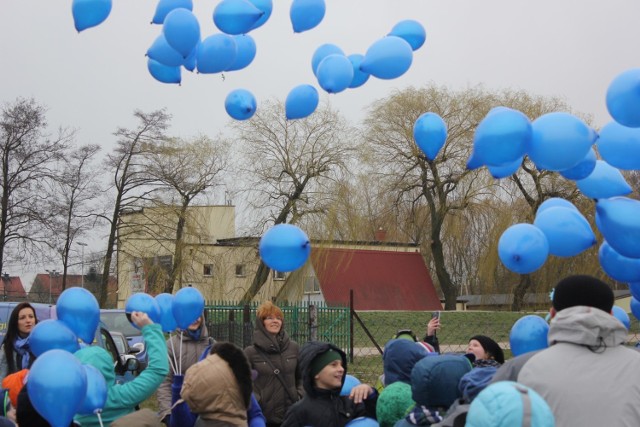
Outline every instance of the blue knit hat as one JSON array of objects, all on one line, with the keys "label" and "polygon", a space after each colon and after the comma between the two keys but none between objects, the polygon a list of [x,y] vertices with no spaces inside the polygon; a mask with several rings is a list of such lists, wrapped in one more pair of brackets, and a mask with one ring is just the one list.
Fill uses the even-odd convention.
[{"label": "blue knit hat", "polygon": [[518,383],[507,381],[502,381],[490,385],[477,395],[470,406],[466,421],[466,427],[554,427],[555,423],[553,414],[550,408],[543,398],[532,389]]}]

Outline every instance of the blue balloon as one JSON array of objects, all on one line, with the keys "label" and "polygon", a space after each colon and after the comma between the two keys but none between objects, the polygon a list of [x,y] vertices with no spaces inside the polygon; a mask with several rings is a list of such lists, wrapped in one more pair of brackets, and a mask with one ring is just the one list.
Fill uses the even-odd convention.
[{"label": "blue balloon", "polygon": [[531,140],[532,127],[528,117],[519,111],[503,107],[492,111],[480,122],[475,131],[473,145],[474,155],[478,156],[482,164],[496,166],[510,164],[516,160],[523,157]]},{"label": "blue balloon", "polygon": [[548,337],[549,326],[544,319],[536,315],[526,315],[516,321],[512,327],[509,338],[511,350],[514,356],[518,356],[529,352],[543,349],[548,347],[547,335]]},{"label": "blue balloon", "polygon": [[626,282],[640,282],[640,259],[625,257],[616,252],[605,240],[601,245],[598,253],[600,264],[605,273],[613,279],[617,281]]},{"label": "blue balloon", "polygon": [[50,350],[57,349],[63,350],[73,354],[80,349],[77,337],[72,330],[68,328],[66,324],[60,320],[48,319],[38,323],[33,329],[29,337],[29,343],[32,351],[35,356],[39,356]]},{"label": "blue balloon", "polygon": [[590,225],[586,219],[578,210],[564,207],[551,207],[544,210],[536,215],[534,225],[540,229],[545,235],[549,245],[549,253],[556,256],[563,257],[569,257],[577,255],[592,246],[597,242]]},{"label": "blue balloon", "polygon": [[183,8],[192,11],[193,9],[193,0],[159,0],[158,4],[157,4],[154,16],[152,20],[152,24],[162,24],[168,13],[175,9],[179,8]]},{"label": "blue balloon", "polygon": [[560,171],[572,168],[585,158],[593,143],[593,132],[582,120],[568,113],[556,112],[542,115],[532,122],[532,136],[530,145],[527,151],[530,158],[540,170]]},{"label": "blue balloon", "polygon": [[353,388],[362,383],[357,378],[351,375],[347,374],[344,381],[343,386],[340,393],[341,396],[348,396]]},{"label": "blue balloon", "polygon": [[150,58],[148,58],[147,65],[148,70],[152,77],[158,81],[162,83],[173,84],[181,84],[181,71],[180,66],[168,66],[161,64],[161,63]]},{"label": "blue balloon", "polygon": [[173,315],[176,321],[177,326],[181,329],[186,329],[203,313],[205,302],[202,295],[198,289],[191,287],[184,287],[178,291],[174,297],[172,308]]},{"label": "blue balloon", "polygon": [[225,101],[225,109],[229,116],[237,120],[246,120],[250,118],[255,114],[257,107],[257,103],[255,98],[252,93],[244,89],[236,89],[228,94]]},{"label": "blue balloon", "polygon": [[426,39],[426,32],[423,26],[418,22],[414,20],[403,20],[396,24],[392,29],[389,35],[400,37],[409,43],[413,51],[419,49],[424,43]]},{"label": "blue balloon", "polygon": [[630,318],[628,314],[621,307],[617,306],[614,305],[612,309],[612,313],[614,317],[618,319],[625,327],[628,331],[630,328]]},{"label": "blue balloon", "polygon": [[86,372],[77,358],[68,352],[56,349],[48,351],[36,359],[31,368],[26,386],[29,397],[37,412],[41,415],[54,427],[68,427],[81,405],[86,394],[87,386]]},{"label": "blue balloon", "polygon": [[259,244],[259,252],[262,260],[267,266],[276,271],[281,272],[288,272],[293,271],[303,266],[307,260],[311,251],[311,247],[309,239],[305,233],[301,229],[294,225],[288,224],[278,224],[267,231],[262,237]]},{"label": "blue balloon", "polygon": [[345,427],[379,427],[379,424],[375,419],[367,417],[359,417],[352,420],[345,425]]},{"label": "blue balloon", "polygon": [[622,175],[620,171],[602,160],[597,160],[595,167],[592,173],[584,179],[576,181],[577,188],[587,197],[595,199],[602,199],[627,195],[633,191]]},{"label": "blue balloon", "polygon": [[84,288],[73,287],[64,290],[58,299],[56,309],[58,319],[64,322],[76,335],[80,339],[87,343],[93,342],[95,334],[100,318],[100,310],[99,305],[94,295]]},{"label": "blue balloon", "polygon": [[572,180],[580,180],[585,178],[589,176],[593,171],[595,169],[597,157],[593,148],[590,148],[587,154],[578,164],[571,168],[559,172],[564,178]]},{"label": "blue balloon", "polygon": [[312,57],[311,65],[313,73],[317,78],[317,69],[321,61],[328,56],[332,54],[337,54],[345,56],[343,50],[339,47],[333,44],[323,44],[316,49]]},{"label": "blue balloon", "polygon": [[198,44],[192,51],[187,58],[185,58],[182,65],[189,71],[194,71],[196,68],[197,54],[200,43],[198,43]]},{"label": "blue balloon", "polygon": [[107,397],[107,385],[104,377],[98,369],[90,365],[82,365],[86,375],[87,381],[87,387],[85,396],[77,412],[78,414],[85,415],[97,414],[101,412],[106,403]]},{"label": "blue balloon", "polygon": [[548,199],[541,203],[536,212],[536,216],[545,210],[554,207],[563,207],[573,209],[577,211],[579,210],[570,202],[562,198],[554,197]]},{"label": "blue balloon", "polygon": [[168,44],[177,51],[185,58],[188,56],[197,45],[200,40],[200,27],[197,19],[191,11],[183,8],[178,8],[168,13],[164,21],[163,28],[163,34]]},{"label": "blue balloon", "polygon": [[411,65],[413,58],[413,52],[411,46],[404,39],[394,36],[388,36],[375,42],[369,47],[359,68],[364,72],[381,79],[391,79],[399,77],[407,71]]},{"label": "blue balloon", "polygon": [[628,283],[629,289],[633,298],[640,300],[640,282],[631,282],[633,283]]},{"label": "blue balloon", "polygon": [[615,251],[624,256],[631,258],[640,258],[640,222],[640,201],[623,197],[614,197],[616,198],[598,200],[596,207],[597,217],[600,231],[608,243]]},{"label": "blue balloon", "polygon": [[168,44],[162,32],[155,40],[151,46],[147,51],[147,56],[163,65],[171,67],[181,66],[185,60],[182,55]]},{"label": "blue balloon", "polygon": [[434,160],[438,153],[445,143],[447,136],[447,126],[443,119],[436,113],[428,112],[421,115],[416,121],[413,128],[413,134],[416,144],[429,160]]},{"label": "blue balloon", "polygon": [[160,293],[155,298],[160,310],[160,323],[162,327],[163,332],[167,333],[173,331],[177,328],[177,324],[173,315],[173,295],[166,293]]},{"label": "blue balloon", "polygon": [[105,21],[109,15],[112,7],[112,0],[73,0],[72,7],[72,14],[73,16],[75,29],[79,32],[98,25]]},{"label": "blue balloon", "polygon": [[358,54],[352,54],[347,57],[351,63],[353,68],[354,74],[352,81],[349,86],[349,88],[356,88],[362,86],[369,79],[370,75],[360,70],[360,66],[364,58],[364,55]]},{"label": "blue balloon", "polygon": [[320,24],[324,17],[326,9],[325,0],[293,0],[290,9],[290,19],[293,27],[294,33],[300,33],[311,29]]},{"label": "blue balloon", "polygon": [[519,158],[511,162],[501,165],[487,165],[487,168],[494,179],[501,179],[512,175],[517,172],[521,165],[524,158]]},{"label": "blue balloon", "polygon": [[237,52],[237,47],[234,38],[226,34],[214,34],[204,39],[199,46],[197,53],[197,68],[199,73],[217,73],[227,70],[234,63]]},{"label": "blue balloon", "polygon": [[472,150],[472,152],[468,160],[467,161],[466,168],[469,170],[474,170],[483,166],[483,164],[478,155],[476,155],[475,151]]},{"label": "blue balloon", "polygon": [[609,123],[601,130],[597,143],[598,151],[604,161],[617,168],[625,170],[633,170],[640,169],[640,128],[625,127],[614,121]]},{"label": "blue balloon", "polygon": [[609,85],[606,96],[606,103],[608,111],[615,121],[624,126],[631,127],[640,127],[640,68],[634,68],[626,71],[618,75]]},{"label": "blue balloon", "polygon": [[346,56],[337,54],[331,54],[323,59],[318,66],[317,75],[319,85],[328,93],[338,93],[343,91],[349,87],[353,78],[353,68],[351,62]]},{"label": "blue balloon", "polygon": [[252,28],[253,29],[259,28],[261,26],[270,18],[272,11],[273,5],[271,0],[249,0],[253,5],[263,12],[262,16],[255,22]]},{"label": "blue balloon", "polygon": [[228,67],[226,71],[236,71],[245,68],[254,60],[256,53],[256,45],[254,39],[249,35],[243,34],[233,36],[236,46],[236,55],[232,64]]},{"label": "blue balloon", "polygon": [[635,318],[640,320],[640,301],[638,300],[634,297],[632,297],[630,303],[630,307],[631,311]]},{"label": "blue balloon", "polygon": [[545,235],[542,231],[533,225],[522,223],[513,225],[503,232],[499,240],[498,247],[498,253],[501,260],[505,267],[514,272],[521,274],[526,274],[538,270],[545,262],[549,253],[549,244]]},{"label": "blue balloon", "polygon": [[247,0],[222,0],[215,8],[213,15],[213,20],[216,27],[226,34],[235,35],[243,34],[249,32],[265,12],[259,9]]},{"label": "blue balloon", "polygon": [[[154,298],[148,294],[144,293],[135,293],[128,298],[125,304],[125,313],[129,314],[133,312],[141,312],[146,313],[151,320],[155,323],[161,323],[161,317],[160,308]],[[139,329],[133,322],[131,322],[133,326]]]},{"label": "blue balloon", "polygon": [[312,86],[307,84],[303,84],[292,89],[287,96],[285,103],[285,111],[287,120],[305,118],[312,114],[317,108],[319,101],[319,96],[317,90]]}]

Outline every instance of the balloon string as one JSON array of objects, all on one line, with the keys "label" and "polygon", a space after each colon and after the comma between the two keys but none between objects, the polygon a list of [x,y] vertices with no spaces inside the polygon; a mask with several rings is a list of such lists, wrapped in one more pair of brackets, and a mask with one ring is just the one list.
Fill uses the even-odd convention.
[{"label": "balloon string", "polygon": [[104,427],[101,417],[101,415],[99,411],[96,415],[97,415],[99,421],[100,427]]},{"label": "balloon string", "polygon": [[169,358],[169,361],[174,374],[175,376],[177,373],[177,362],[175,352],[175,348],[174,343],[172,339],[171,333],[169,333],[169,340],[171,344],[172,354],[172,358]]},{"label": "balloon string", "polygon": [[182,350],[183,336],[183,332],[181,328],[180,333],[180,350],[179,359],[180,357],[179,370],[180,370],[179,375],[182,375],[181,369],[182,365]]}]

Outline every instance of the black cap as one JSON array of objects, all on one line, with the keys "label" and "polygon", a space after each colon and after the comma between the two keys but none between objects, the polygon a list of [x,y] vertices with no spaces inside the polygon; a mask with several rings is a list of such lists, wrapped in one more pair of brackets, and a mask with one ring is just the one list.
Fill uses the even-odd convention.
[{"label": "black cap", "polygon": [[558,311],[575,306],[587,306],[597,308],[610,314],[614,303],[614,295],[612,289],[605,283],[594,277],[586,275],[574,275],[565,278],[558,282],[554,291],[552,304],[554,309]]}]

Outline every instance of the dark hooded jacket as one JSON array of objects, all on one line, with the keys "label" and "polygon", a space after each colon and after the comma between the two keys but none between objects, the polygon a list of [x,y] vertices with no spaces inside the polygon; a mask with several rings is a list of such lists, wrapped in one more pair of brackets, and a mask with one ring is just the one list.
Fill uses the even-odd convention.
[{"label": "dark hooded jacket", "polygon": [[423,346],[419,345],[412,341],[401,339],[393,339],[386,344],[383,356],[384,386],[386,386],[398,381],[411,384],[411,372],[415,364],[420,360],[429,354]]},{"label": "dark hooded jacket", "polygon": [[[298,361],[299,347],[297,343],[289,338],[283,327],[277,335],[267,332],[262,321],[258,319],[253,335],[253,345],[246,348],[245,353],[251,366],[257,373],[257,377],[254,382],[254,393],[268,423],[281,423],[288,408],[294,403],[299,400],[303,393],[301,375]],[[277,376],[281,378],[287,386],[286,390],[282,383]],[[278,374],[274,374],[274,368],[278,370]],[[264,358],[269,358],[270,364]]]},{"label": "dark hooded jacket", "polygon": [[332,344],[323,342],[312,341],[305,344],[302,348],[300,354],[300,365],[302,373],[302,382],[305,392],[305,396],[288,410],[281,427],[302,427],[306,426],[323,427],[343,427],[350,421],[359,417],[368,417],[376,419],[376,407],[377,393],[372,394],[362,403],[356,405],[348,396],[340,396],[340,389],[330,390],[319,389],[315,387],[315,381],[310,372],[310,364],[316,356],[331,349],[340,354],[345,372],[342,381],[343,385],[347,372],[347,362],[345,353],[340,349]]}]

